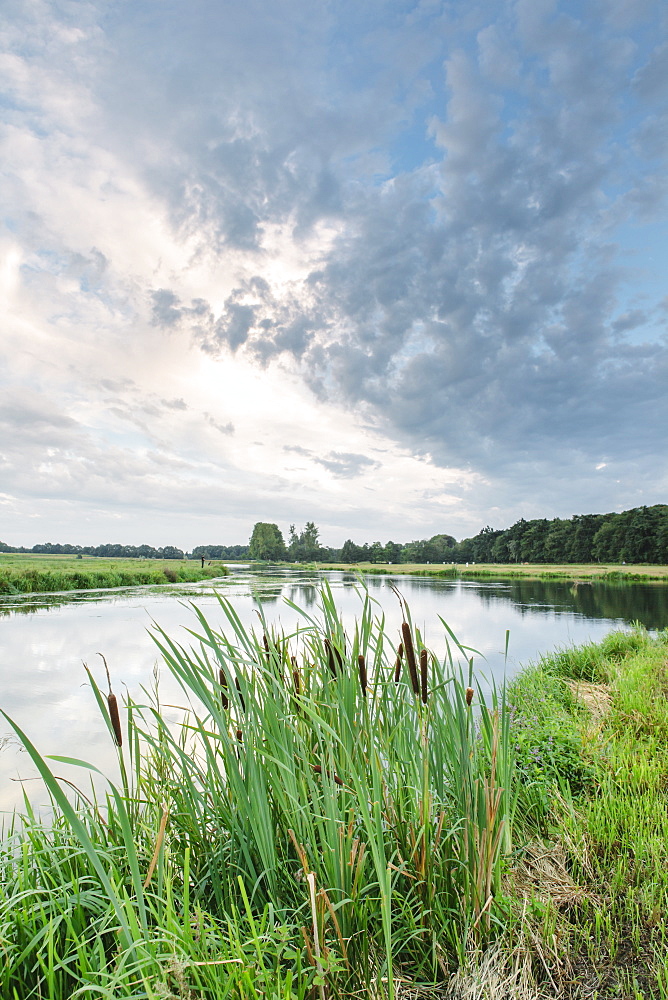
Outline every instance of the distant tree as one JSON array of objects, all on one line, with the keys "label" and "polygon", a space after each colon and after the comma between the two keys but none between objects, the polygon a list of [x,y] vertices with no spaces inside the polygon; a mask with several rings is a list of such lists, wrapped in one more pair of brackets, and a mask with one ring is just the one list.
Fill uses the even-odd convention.
[{"label": "distant tree", "polygon": [[607,563],[621,561],[621,552],[624,534],[622,520],[615,512],[607,515],[595,534],[592,544],[592,558],[596,561]]},{"label": "distant tree", "polygon": [[492,551],[496,540],[503,532],[493,529],[487,524],[471,541],[471,545],[473,561],[480,562],[493,562]]},{"label": "distant tree", "polygon": [[594,538],[604,519],[605,515],[575,515],[570,519],[573,528],[566,557],[569,562],[578,563],[588,563],[594,561],[593,550]]},{"label": "distant tree", "polygon": [[560,563],[566,561],[569,548],[570,539],[573,532],[573,527],[570,521],[556,518],[551,520],[547,533],[545,541],[545,553],[547,561],[553,563]]},{"label": "distant tree", "polygon": [[370,546],[369,558],[372,563],[382,563],[384,559],[384,547],[378,540]]},{"label": "distant tree", "polygon": [[660,515],[657,507],[649,507],[644,506],[634,510],[628,521],[623,548],[621,554],[625,561],[639,563],[650,563],[655,561],[660,523]]},{"label": "distant tree", "polygon": [[341,550],[341,561],[344,563],[351,564],[361,561],[361,547],[354,543],[351,539],[347,539],[344,544]]},{"label": "distant tree", "polygon": [[300,544],[302,545],[305,557],[309,561],[317,559],[320,547],[319,540],[319,531],[314,522],[307,522],[303,531],[300,535]]},{"label": "distant tree", "polygon": [[520,543],[520,559],[525,562],[532,562],[539,563],[545,561],[545,542],[550,522],[546,519],[540,519],[528,522],[527,528],[522,535]]},{"label": "distant tree", "polygon": [[402,556],[402,552],[403,546],[392,541],[388,541],[384,548],[384,558],[387,563],[400,563]]},{"label": "distant tree", "polygon": [[243,559],[248,557],[249,553],[249,544],[243,545],[214,545],[198,546],[191,551],[190,559],[199,559],[203,556],[207,559]]},{"label": "distant tree", "polygon": [[429,539],[429,562],[445,562],[452,561],[453,556],[452,554],[456,541],[454,537],[450,535],[441,533],[433,536]]},{"label": "distant tree", "polygon": [[329,557],[330,551],[319,544],[319,530],[314,522],[308,521],[301,532],[297,533],[294,525],[290,525],[288,555],[291,560],[303,562],[324,561]]},{"label": "distant tree", "polygon": [[173,546],[166,546],[160,550],[160,554],[163,559],[184,559],[184,554],[182,550]]},{"label": "distant tree", "polygon": [[283,537],[277,525],[273,523],[257,522],[254,527],[249,546],[249,554],[251,558],[263,560],[280,560],[286,557],[287,552]]}]

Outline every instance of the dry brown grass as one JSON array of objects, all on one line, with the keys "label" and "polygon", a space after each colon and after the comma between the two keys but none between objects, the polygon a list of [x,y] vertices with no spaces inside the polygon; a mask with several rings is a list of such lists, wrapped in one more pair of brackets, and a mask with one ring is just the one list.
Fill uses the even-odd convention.
[{"label": "dry brown grass", "polygon": [[581,680],[566,680],[568,685],[575,698],[585,706],[590,714],[593,722],[599,724],[610,710],[611,701],[610,686],[605,684],[597,684]]}]

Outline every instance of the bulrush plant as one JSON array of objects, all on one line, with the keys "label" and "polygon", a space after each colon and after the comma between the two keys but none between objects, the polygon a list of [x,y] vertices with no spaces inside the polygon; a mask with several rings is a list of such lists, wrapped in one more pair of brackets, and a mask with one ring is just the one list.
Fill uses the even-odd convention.
[{"label": "bulrush plant", "polygon": [[[501,915],[500,878],[504,855],[511,850],[514,806],[513,766],[503,693],[486,697],[478,686],[474,715],[470,664],[466,678],[452,655],[469,653],[448,634],[448,654],[442,661],[426,648],[402,601],[401,653],[367,592],[361,595],[360,615],[347,633],[326,583],[314,617],[290,604],[299,622],[288,635],[271,628],[261,614],[259,631],[244,628],[232,604],[218,596],[223,625],[215,630],[197,607],[187,649],[158,627],[153,634],[168,668],[181,686],[187,709],[181,726],[168,725],[156,700],[126,706],[130,773],[106,801],[107,825],[95,821],[98,877],[110,870],[109,852],[122,852],[107,878],[118,900],[106,920],[96,967],[109,996],[165,996],[146,987],[173,956],[195,997],[292,997],[361,995],[394,999],[399,985],[439,983],[455,969],[472,943],[493,934]],[[61,965],[72,973],[78,962],[75,950],[59,956]],[[114,934],[119,925],[126,928],[123,966]],[[98,701],[115,736],[110,708],[96,687]],[[145,992],[130,992],[129,982],[140,981]],[[89,853],[95,837],[78,840]],[[69,815],[73,841],[81,832]]]}]

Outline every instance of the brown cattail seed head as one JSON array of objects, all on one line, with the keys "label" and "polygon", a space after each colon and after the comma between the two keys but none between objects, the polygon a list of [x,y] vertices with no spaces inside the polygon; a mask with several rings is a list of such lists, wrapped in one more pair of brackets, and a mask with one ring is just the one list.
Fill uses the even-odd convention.
[{"label": "brown cattail seed head", "polygon": [[301,695],[301,679],[299,671],[296,657],[292,656],[290,659],[292,668],[292,673],[295,692],[297,695]]},{"label": "brown cattail seed head", "polygon": [[366,697],[368,681],[367,672],[364,655],[360,654],[358,657],[358,662],[360,682],[363,696]]},{"label": "brown cattail seed head", "polygon": [[428,669],[428,653],[426,649],[423,649],[420,654],[420,669],[421,691],[421,699],[424,705],[427,703],[428,689],[427,691]]},{"label": "brown cattail seed head", "polygon": [[474,694],[474,689],[470,687],[467,687],[465,695],[466,701],[467,706],[470,706],[472,702]]},{"label": "brown cattail seed head", "polygon": [[412,688],[415,695],[420,695],[420,686],[418,676],[417,666],[410,627],[407,622],[402,622],[402,632],[404,647],[408,664]]},{"label": "brown cattail seed head", "polygon": [[107,697],[109,713],[112,727],[114,734],[116,743],[118,747],[122,747],[122,730],[121,726],[118,706],[116,697],[111,691]]},{"label": "brown cattail seed head", "polygon": [[399,682],[401,674],[401,669],[403,657],[403,643],[400,643],[397,651],[397,655],[395,663],[394,675],[394,679],[395,683]]},{"label": "brown cattail seed head", "polygon": [[222,668],[219,668],[219,682],[221,689],[220,694],[222,709],[226,711],[229,707],[229,699],[225,691],[227,687],[227,682],[225,674]]},{"label": "brown cattail seed head", "polygon": [[342,655],[338,648],[326,637],[324,641],[327,653],[328,667],[333,677],[336,677],[338,673],[342,671],[343,667],[343,660]]}]

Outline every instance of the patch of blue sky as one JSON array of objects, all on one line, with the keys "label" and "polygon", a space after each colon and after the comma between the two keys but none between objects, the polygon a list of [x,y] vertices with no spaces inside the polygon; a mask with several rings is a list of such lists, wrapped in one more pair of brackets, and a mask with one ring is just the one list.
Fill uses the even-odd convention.
[{"label": "patch of blue sky", "polygon": [[404,173],[411,173],[435,161],[442,159],[442,155],[433,139],[429,134],[424,119],[421,117],[393,137],[389,144],[388,150],[392,175]]},{"label": "patch of blue sky", "polygon": [[649,340],[658,341],[665,338],[667,317],[664,304],[666,300],[665,262],[668,257],[668,223],[658,221],[653,224],[636,225],[629,223],[618,229],[619,260],[623,267],[618,288],[618,309],[614,322],[623,321],[624,317],[644,314],[646,321],[623,332],[626,339],[637,344]]}]

